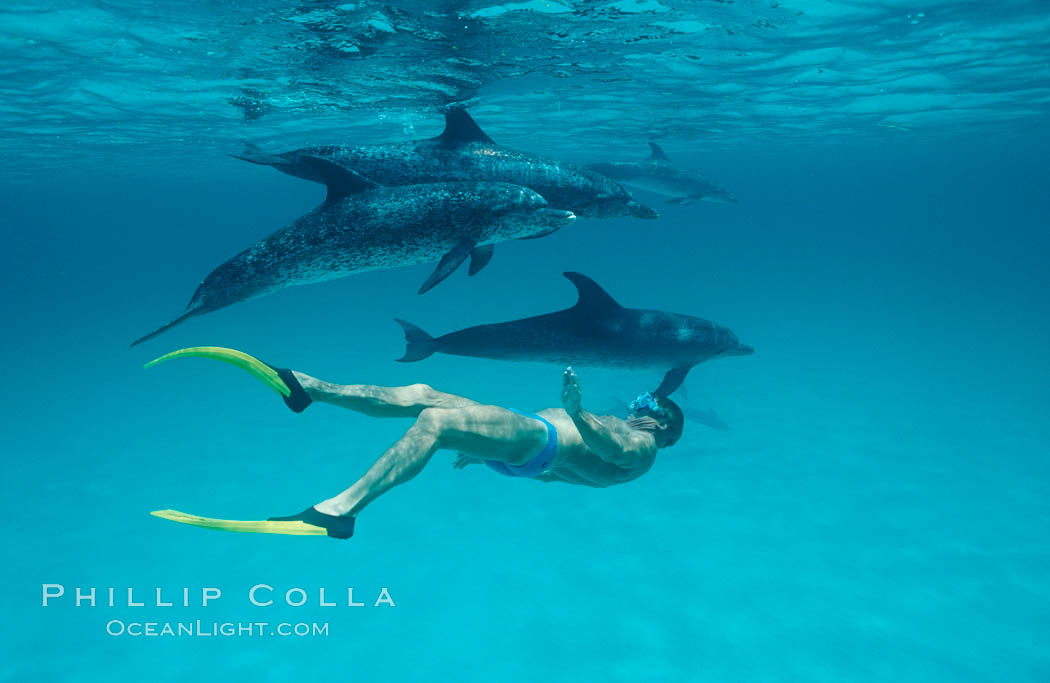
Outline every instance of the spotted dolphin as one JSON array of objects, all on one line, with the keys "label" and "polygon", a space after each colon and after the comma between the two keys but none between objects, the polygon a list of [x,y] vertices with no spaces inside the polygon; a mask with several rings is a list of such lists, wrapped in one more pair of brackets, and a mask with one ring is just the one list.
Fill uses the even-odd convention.
[{"label": "spotted dolphin", "polygon": [[627,216],[657,218],[656,211],[635,201],[628,190],[612,179],[578,166],[538,155],[513,150],[497,145],[463,109],[452,109],[445,114],[446,127],[437,137],[398,143],[354,146],[326,146],[310,147],[279,154],[271,154],[247,142],[245,152],[233,156],[253,163],[270,166],[285,173],[312,181],[324,182],[310,165],[301,163],[304,157],[325,159],[350,169],[362,176],[381,185],[392,186],[451,181],[500,181],[528,187],[543,196],[552,208],[571,210],[578,216],[592,218]]},{"label": "spotted dolphin", "polygon": [[656,393],[666,396],[679,387],[692,367],[712,358],[752,354],[755,349],[741,343],[731,330],[715,323],[695,317],[667,312],[623,307],[590,278],[575,272],[563,273],[578,289],[578,300],[574,306],[557,312],[506,322],[476,326],[434,337],[408,322],[396,319],[405,331],[407,347],[401,362],[419,361],[435,353],[515,361],[537,361],[568,365],[585,365],[632,368],[667,368],[666,374]]},{"label": "spotted dolphin", "polygon": [[734,204],[738,203],[724,187],[693,171],[676,166],[655,142],[648,142],[652,152],[647,159],[637,162],[609,162],[590,164],[586,168],[630,186],[672,197],[666,202],[677,204],[690,204],[700,201]]},{"label": "spotted dolphin", "polygon": [[534,190],[506,183],[478,182],[439,183],[390,188],[381,188],[349,171],[322,159],[302,160],[329,179],[329,198],[320,207],[253,245],[214,269],[200,284],[182,316],[132,343],[137,345],[188,319],[288,287],[344,277],[354,273],[438,261],[438,266],[418,291],[422,294],[453,272],[469,257],[471,276],[488,264],[495,242],[542,236],[566,226],[576,218],[570,211],[548,208],[546,201]]}]

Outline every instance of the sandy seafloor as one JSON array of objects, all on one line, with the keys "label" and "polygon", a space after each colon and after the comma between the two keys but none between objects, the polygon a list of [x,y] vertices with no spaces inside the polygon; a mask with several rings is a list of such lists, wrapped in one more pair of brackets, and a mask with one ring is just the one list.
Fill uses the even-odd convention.
[{"label": "sandy seafloor", "polygon": [[[129,350],[128,342],[176,314],[203,275],[226,256],[313,206],[320,188],[230,159],[201,158],[196,181],[170,182],[108,170],[0,187],[7,245],[2,253],[3,465],[0,679],[13,681],[220,680],[470,681],[1045,680],[1050,674],[1050,528],[1048,359],[1046,137],[1023,142],[792,148],[705,160],[742,201],[739,206],[662,207],[662,221],[581,221],[551,238],[501,245],[490,267],[473,279],[459,272],[423,298],[414,295],[428,265],[285,291],[196,319],[145,345]],[[403,345],[394,315],[434,332],[554,310],[574,301],[572,286],[558,274],[571,268],[592,276],[625,305],[693,313],[730,326],[757,353],[699,366],[688,379],[688,406],[712,406],[733,428],[723,433],[695,425],[638,482],[603,490],[511,480],[480,467],[455,472],[441,452],[418,478],[366,510],[351,541],[209,532],[151,518],[149,510],[169,507],[217,517],[256,518],[297,511],[347,485],[409,425],[316,406],[296,417],[249,377],[221,364],[189,359],[142,372],[142,362],[183,345],[227,345],[336,381],[396,384],[420,381],[482,400],[536,410],[557,404],[561,368],[437,356],[417,364],[396,364]],[[110,620],[329,622],[328,638],[138,638],[106,636]],[[41,583],[141,589],[220,586],[223,600],[203,608],[41,607]],[[580,368],[586,405],[594,409],[652,386],[658,374]],[[245,593],[255,582],[310,591],[307,607],[249,608]],[[368,600],[387,586],[397,607],[319,608],[316,593],[321,586]]]}]

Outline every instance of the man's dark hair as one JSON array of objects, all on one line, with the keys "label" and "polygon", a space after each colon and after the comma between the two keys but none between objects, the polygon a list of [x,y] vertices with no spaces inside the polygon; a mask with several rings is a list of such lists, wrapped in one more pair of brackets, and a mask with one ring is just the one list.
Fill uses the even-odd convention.
[{"label": "man's dark hair", "polygon": [[656,401],[662,412],[661,420],[666,426],[664,447],[669,447],[675,444],[680,438],[683,432],[684,426],[684,414],[680,407],[668,397],[656,397]]}]

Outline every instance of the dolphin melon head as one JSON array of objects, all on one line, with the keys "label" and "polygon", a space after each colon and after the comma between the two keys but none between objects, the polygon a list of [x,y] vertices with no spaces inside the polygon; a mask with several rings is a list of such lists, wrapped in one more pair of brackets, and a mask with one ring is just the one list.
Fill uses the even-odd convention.
[{"label": "dolphin melon head", "polygon": [[608,218],[628,216],[647,219],[653,219],[658,217],[657,211],[636,201],[630,192],[619,183],[591,170],[584,170],[584,178],[592,185],[591,192],[587,193],[591,198],[586,201],[575,202],[573,208],[580,216],[598,218]]},{"label": "dolphin melon head", "polygon": [[540,194],[528,188],[500,183],[506,193],[499,200],[494,202],[494,212],[500,215],[496,232],[505,239],[527,239],[545,236],[571,224],[577,217],[571,210],[551,208]]}]

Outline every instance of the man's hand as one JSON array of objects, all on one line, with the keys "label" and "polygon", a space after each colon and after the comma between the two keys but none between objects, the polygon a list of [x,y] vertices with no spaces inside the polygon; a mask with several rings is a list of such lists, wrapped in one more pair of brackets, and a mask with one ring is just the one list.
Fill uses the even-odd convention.
[{"label": "man's hand", "polygon": [[459,452],[452,466],[457,469],[462,469],[471,464],[480,464],[484,462],[482,459]]},{"label": "man's hand", "polygon": [[578,377],[571,367],[564,370],[561,396],[563,405],[587,447],[602,460],[625,470],[650,467],[656,450],[655,442],[651,435],[633,430],[626,434],[623,430],[611,428],[600,419],[581,408],[582,391]]},{"label": "man's hand", "polygon": [[578,377],[570,366],[564,371],[561,395],[563,407],[570,416],[574,416],[578,415],[581,409],[582,390],[579,381]]}]

